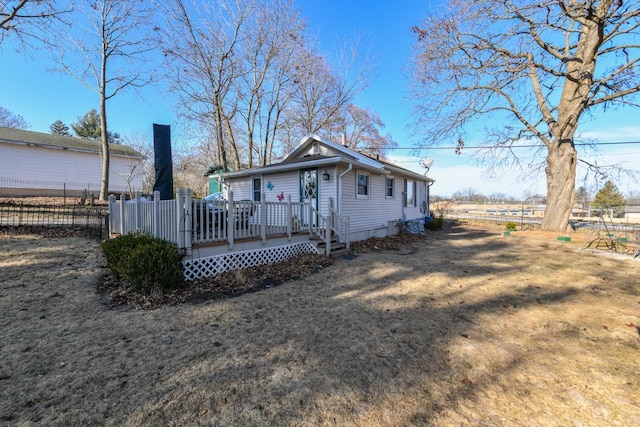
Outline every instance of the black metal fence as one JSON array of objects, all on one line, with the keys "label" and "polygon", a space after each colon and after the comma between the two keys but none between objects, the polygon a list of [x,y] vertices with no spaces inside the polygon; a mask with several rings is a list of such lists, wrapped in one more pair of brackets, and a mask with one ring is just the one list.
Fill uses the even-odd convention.
[{"label": "black metal fence", "polygon": [[490,228],[498,228],[502,229],[506,228],[507,223],[515,223],[517,230],[535,230],[540,228],[543,219],[539,217],[521,216],[511,216],[505,215],[499,216],[464,214],[455,214],[451,213],[445,215],[445,219],[453,219],[459,222],[474,225]]},{"label": "black metal fence", "polygon": [[30,228],[52,228],[74,230],[82,230],[88,235],[100,238],[106,237],[108,221],[108,208],[77,205],[58,205],[32,204],[20,202],[5,202],[0,204],[0,227],[17,228],[21,227]]}]

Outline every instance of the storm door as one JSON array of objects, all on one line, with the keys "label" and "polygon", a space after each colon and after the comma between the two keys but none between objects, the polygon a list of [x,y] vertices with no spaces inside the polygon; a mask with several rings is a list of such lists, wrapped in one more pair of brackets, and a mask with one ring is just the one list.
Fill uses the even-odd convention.
[{"label": "storm door", "polygon": [[[313,208],[317,211],[318,207],[318,172],[317,167],[313,169],[308,169],[300,170],[300,201],[304,203],[310,203]],[[308,209],[303,209],[302,216],[302,220],[305,225],[309,223],[308,218]],[[316,226],[317,222],[316,215],[312,215],[312,224]]]}]

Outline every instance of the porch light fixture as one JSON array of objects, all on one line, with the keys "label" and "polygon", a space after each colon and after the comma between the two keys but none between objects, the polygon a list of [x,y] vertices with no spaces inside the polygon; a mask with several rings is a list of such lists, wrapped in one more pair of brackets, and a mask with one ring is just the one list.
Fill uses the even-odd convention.
[{"label": "porch light fixture", "polygon": [[330,175],[327,171],[323,171],[325,172],[322,175],[322,179],[326,181],[330,180]]}]

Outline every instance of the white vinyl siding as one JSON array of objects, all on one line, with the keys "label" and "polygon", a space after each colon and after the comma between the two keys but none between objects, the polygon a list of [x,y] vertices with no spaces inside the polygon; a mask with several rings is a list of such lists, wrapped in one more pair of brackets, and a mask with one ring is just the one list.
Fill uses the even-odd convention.
[{"label": "white vinyl siding", "polygon": [[[289,194],[293,202],[300,202],[299,177],[299,172],[295,170],[289,171],[262,175],[262,192],[265,196],[265,201],[270,202],[275,202],[280,201],[278,196],[282,197],[282,201],[286,201]],[[258,177],[254,175],[251,177],[243,177],[235,178],[231,177],[225,178],[225,184],[229,185],[234,195],[234,200],[238,200],[245,199],[252,200],[253,194],[253,179]]]},{"label": "white vinyl siding", "polygon": [[[99,192],[101,184],[101,157],[96,153],[12,144],[0,143],[0,178],[15,180],[19,182],[33,182],[37,181],[51,184],[51,188],[58,188],[57,184],[64,184],[67,190],[82,190],[87,189],[91,192]],[[141,169],[135,166],[140,160],[136,158],[129,158],[112,154],[110,163],[109,192],[115,194],[132,191],[142,191],[142,180]],[[126,181],[132,174],[129,187]]]},{"label": "white vinyl siding", "polygon": [[[387,226],[389,222],[401,219],[403,211],[401,194],[404,190],[404,177],[396,175],[393,180],[393,193],[399,197],[386,198],[387,182],[387,175],[376,174],[372,172],[369,179],[369,199],[361,199],[356,196],[356,173],[352,171],[343,178],[342,215],[350,217],[350,231],[355,233]],[[420,212],[420,208],[422,200],[421,189],[422,182],[416,182],[416,206],[409,206],[403,209],[407,220],[424,218],[424,214]],[[338,173],[345,171],[341,169]]]},{"label": "white vinyl siding", "polygon": [[401,205],[397,200],[385,198],[386,183],[385,180],[386,176],[372,173],[369,176],[369,198],[360,198],[356,197],[356,174],[352,171],[343,178],[342,216],[350,216],[350,229],[352,233],[383,227],[387,227],[389,221],[401,218]]}]

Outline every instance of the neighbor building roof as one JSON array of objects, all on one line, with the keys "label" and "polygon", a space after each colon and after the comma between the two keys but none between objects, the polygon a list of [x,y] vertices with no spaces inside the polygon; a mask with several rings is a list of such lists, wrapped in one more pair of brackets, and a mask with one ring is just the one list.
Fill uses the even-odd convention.
[{"label": "neighbor building roof", "polygon": [[[0,142],[25,145],[30,146],[36,146],[57,149],[62,149],[95,153],[100,153],[100,142],[89,139],[36,132],[12,128],[0,127]],[[110,154],[132,157],[144,158],[142,154],[130,147],[125,145],[110,143],[109,148]]]}]

